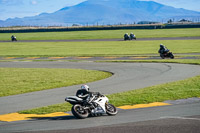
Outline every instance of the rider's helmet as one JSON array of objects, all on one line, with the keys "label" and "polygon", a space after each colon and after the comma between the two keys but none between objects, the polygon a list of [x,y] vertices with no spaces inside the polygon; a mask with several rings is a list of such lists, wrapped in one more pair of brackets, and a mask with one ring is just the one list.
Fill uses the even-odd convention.
[{"label": "rider's helmet", "polygon": [[164,45],[162,44],[160,44],[160,48],[164,48]]},{"label": "rider's helmet", "polygon": [[89,91],[89,86],[87,85],[82,85],[81,88],[83,90]]}]

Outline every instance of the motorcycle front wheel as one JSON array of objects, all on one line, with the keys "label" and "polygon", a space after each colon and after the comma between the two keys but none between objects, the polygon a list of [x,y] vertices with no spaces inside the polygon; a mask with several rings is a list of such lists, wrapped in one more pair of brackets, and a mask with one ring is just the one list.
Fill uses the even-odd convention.
[{"label": "motorcycle front wheel", "polygon": [[87,109],[86,111],[80,104],[75,104],[77,105],[73,105],[71,110],[73,115],[77,118],[79,119],[83,119],[87,118],[89,114]]},{"label": "motorcycle front wheel", "polygon": [[106,109],[106,113],[109,115],[116,115],[117,114],[117,110],[115,106],[109,103],[108,103],[105,105]]},{"label": "motorcycle front wheel", "polygon": [[170,54],[170,58],[173,59],[174,59],[174,56],[171,52]]}]

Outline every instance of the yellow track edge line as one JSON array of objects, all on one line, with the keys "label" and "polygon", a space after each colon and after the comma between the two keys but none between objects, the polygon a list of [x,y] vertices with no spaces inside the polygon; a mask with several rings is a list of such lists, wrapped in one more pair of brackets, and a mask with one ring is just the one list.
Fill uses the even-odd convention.
[{"label": "yellow track edge line", "polygon": [[[69,116],[70,114],[62,112],[58,112],[54,113],[42,115],[32,114],[26,114],[12,113],[8,114],[0,115],[0,121],[9,122],[17,121],[28,120],[36,118],[54,117],[65,116]],[[143,108],[154,107],[159,106],[163,106],[172,105],[168,103],[158,102],[153,102],[155,103],[144,104],[130,105],[120,106],[116,108],[123,109],[132,109]]]},{"label": "yellow track edge line", "polygon": [[153,102],[155,103],[144,104],[130,105],[120,106],[117,108],[124,109],[132,109],[143,108],[154,107],[159,106],[163,106],[172,105],[168,103],[158,102]]},{"label": "yellow track edge line", "polygon": [[66,116],[70,115],[70,114],[62,112],[57,112],[55,113],[47,114],[43,115],[31,114],[25,114],[13,113],[2,115],[0,115],[0,121],[9,122],[16,121],[29,120],[34,118],[38,118],[53,117]]}]

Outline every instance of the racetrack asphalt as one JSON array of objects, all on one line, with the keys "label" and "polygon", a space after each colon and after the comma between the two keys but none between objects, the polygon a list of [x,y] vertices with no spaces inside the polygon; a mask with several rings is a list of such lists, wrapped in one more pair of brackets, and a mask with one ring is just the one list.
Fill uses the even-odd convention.
[{"label": "racetrack asphalt", "polygon": [[[195,76],[200,73],[200,67],[196,65],[177,64],[159,63],[106,63],[84,62],[0,62],[0,67],[30,68],[71,68],[97,70],[111,72],[115,74],[110,78],[94,82],[87,84],[91,87],[91,91],[97,91],[106,94],[118,93],[119,92],[142,88],[154,85],[183,79]],[[23,94],[5,97],[0,97],[0,108],[1,106],[0,114],[10,113],[15,112],[21,110],[49,105],[64,102],[65,96],[73,95],[77,92],[75,91],[80,88],[80,85],[74,85],[76,86],[65,87],[54,89],[42,91]]]},{"label": "racetrack asphalt", "polygon": [[192,133],[198,133],[200,129],[200,102],[196,103],[186,104],[182,104],[171,106],[167,106],[151,108],[128,110],[119,110],[117,116],[110,116],[90,117],[86,119],[77,119],[72,116],[59,117],[53,118],[45,117],[47,118],[36,118],[32,120],[16,122],[2,123],[0,121],[0,132],[5,133],[18,132],[29,133],[86,133],[84,132],[91,133],[119,133],[124,132],[130,133],[134,132],[139,133]]},{"label": "racetrack asphalt", "polygon": [[[0,67],[29,68],[75,68],[95,70],[106,71],[112,72],[114,75],[110,78],[90,83],[88,83],[92,91],[96,91],[100,92],[104,94],[108,94],[131,90],[164,83],[183,79],[195,76],[200,74],[200,66],[196,65],[177,64],[163,63],[106,63],[84,62],[0,62]],[[10,132],[20,132],[35,131],[39,132],[43,131],[54,132],[52,131],[58,132],[70,130],[81,129],[89,131],[95,127],[101,132],[106,127],[108,127],[108,131],[113,132],[120,125],[127,129],[123,131],[132,132],[131,124],[136,125],[136,129],[140,131],[136,123],[144,121],[147,125],[150,124],[149,128],[156,127],[156,124],[159,120],[167,117],[167,118],[172,116],[177,117],[196,116],[200,115],[200,104],[198,101],[197,103],[176,105],[153,108],[144,109],[128,110],[119,110],[119,114],[113,117],[104,116],[96,118],[90,118],[83,120],[78,120],[71,116],[51,118],[36,119],[27,121],[13,122],[10,123],[0,122],[0,131],[5,133]],[[66,96],[73,95],[75,94],[76,90],[80,88],[80,85],[74,85],[76,86],[65,87],[54,89],[11,96],[3,97],[0,98],[0,114],[10,113],[15,112],[21,110],[44,106],[59,103],[63,103]],[[187,125],[190,127],[196,129],[196,125],[200,121],[194,120],[192,125]],[[181,119],[180,124],[185,124],[185,119]],[[166,126],[171,130],[171,125],[173,128],[174,124]],[[155,125],[151,125],[151,120],[155,121]],[[160,125],[161,128],[167,128],[164,125]],[[170,119],[170,123],[173,123],[174,119]],[[163,124],[167,121],[164,119]],[[150,120],[150,123],[147,122]],[[176,130],[183,131],[178,129]]]},{"label": "racetrack asphalt", "polygon": [[59,130],[35,131],[21,132],[24,133],[198,133],[199,129],[200,121],[200,116],[188,116],[186,117],[176,117],[162,118],[155,120],[151,120],[136,122],[125,123],[119,124],[108,125],[95,127],[85,128],[74,129],[64,130]]}]

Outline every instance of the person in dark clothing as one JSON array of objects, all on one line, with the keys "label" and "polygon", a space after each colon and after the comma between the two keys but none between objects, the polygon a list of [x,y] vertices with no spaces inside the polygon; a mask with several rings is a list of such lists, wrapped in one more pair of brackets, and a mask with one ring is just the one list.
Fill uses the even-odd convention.
[{"label": "person in dark clothing", "polygon": [[17,41],[16,36],[12,35],[11,37],[11,41]]},{"label": "person in dark clothing", "polygon": [[131,33],[130,34],[130,38],[131,40],[134,39],[136,40],[136,38],[135,34]]},{"label": "person in dark clothing", "polygon": [[130,40],[130,37],[127,32],[125,35],[124,33],[124,40]]},{"label": "person in dark clothing", "polygon": [[160,48],[158,52],[161,54],[164,54],[168,52],[169,50],[162,44],[160,44]]},{"label": "person in dark clothing", "polygon": [[89,103],[89,104],[93,101],[95,96],[97,96],[102,95],[98,92],[90,92],[89,90],[89,86],[87,85],[82,85],[81,88],[82,89],[80,89],[76,92],[76,96],[83,99],[84,101],[85,99],[85,102]]}]

